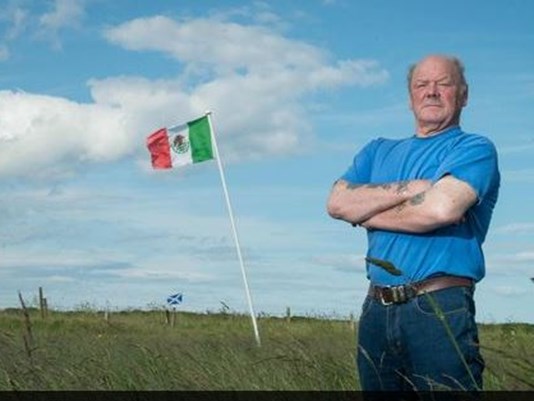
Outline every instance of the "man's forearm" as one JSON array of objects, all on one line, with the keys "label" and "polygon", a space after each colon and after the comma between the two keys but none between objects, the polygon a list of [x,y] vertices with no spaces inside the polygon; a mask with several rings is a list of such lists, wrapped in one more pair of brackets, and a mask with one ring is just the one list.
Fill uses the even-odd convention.
[{"label": "man's forearm", "polygon": [[360,224],[363,228],[385,230],[401,232],[422,233],[431,231],[440,227],[441,223],[433,218],[431,211],[426,208],[425,201],[427,196],[427,192],[421,192],[410,199],[399,204],[393,207],[376,214]]},{"label": "man's forearm", "polygon": [[360,224],[365,228],[417,233],[429,232],[441,227],[462,222],[467,211],[476,201],[476,195],[469,185],[450,176],[443,178],[430,188],[395,206],[374,215]]},{"label": "man's forearm", "polygon": [[343,180],[338,180],[334,185],[328,201],[328,211],[331,216],[338,219],[344,220],[353,224],[358,224],[371,218],[375,215],[401,204],[421,192],[430,187],[431,183],[427,180],[418,180],[404,181],[380,184],[355,184],[349,183]]}]

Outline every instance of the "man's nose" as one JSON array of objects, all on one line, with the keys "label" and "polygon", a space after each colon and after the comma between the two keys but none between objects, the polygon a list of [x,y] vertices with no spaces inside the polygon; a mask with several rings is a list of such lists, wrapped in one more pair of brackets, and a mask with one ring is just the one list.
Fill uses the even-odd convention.
[{"label": "man's nose", "polygon": [[436,82],[432,82],[427,85],[425,95],[428,97],[439,97],[439,95],[438,86]]}]

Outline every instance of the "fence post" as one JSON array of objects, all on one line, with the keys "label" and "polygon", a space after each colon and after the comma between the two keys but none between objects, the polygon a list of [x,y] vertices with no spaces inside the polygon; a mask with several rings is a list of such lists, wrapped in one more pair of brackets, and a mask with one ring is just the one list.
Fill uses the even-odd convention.
[{"label": "fence post", "polygon": [[44,307],[44,302],[43,291],[42,287],[39,287],[39,305],[41,317],[43,320],[45,316]]},{"label": "fence post", "polygon": [[286,309],[286,322],[288,322],[288,324],[291,320],[291,310],[289,306],[287,306]]},{"label": "fence post", "polygon": [[21,292],[19,290],[18,294],[19,298],[22,308],[24,317],[25,331],[23,334],[23,338],[25,349],[28,357],[32,362],[32,355],[34,348],[34,341],[32,331],[32,326],[29,313],[24,302]]},{"label": "fence post", "polygon": [[48,317],[48,306],[47,299],[45,296],[43,299],[43,304],[44,314],[43,314],[45,318]]}]

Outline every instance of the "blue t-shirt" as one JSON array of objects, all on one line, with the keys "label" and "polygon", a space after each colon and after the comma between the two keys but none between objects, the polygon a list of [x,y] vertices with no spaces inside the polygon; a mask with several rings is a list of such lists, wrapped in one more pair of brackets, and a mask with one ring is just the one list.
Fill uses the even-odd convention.
[{"label": "blue t-shirt", "polygon": [[484,136],[465,133],[457,125],[431,137],[423,138],[415,136],[398,140],[379,138],[370,142],[357,154],[348,170],[341,178],[351,183],[378,184],[417,179],[426,179],[435,182],[444,176],[449,174],[469,184],[477,194],[478,202],[467,211],[464,222],[440,228],[431,232],[418,234],[378,230],[368,230],[368,256],[391,262],[398,269],[402,271],[402,275],[398,276],[393,275],[384,268],[368,263],[366,272],[372,284],[379,285],[395,285],[418,281],[435,275],[451,275],[468,277],[478,281],[485,276],[485,266],[483,253],[481,247],[486,235],[497,199],[500,182],[496,149],[492,142]]}]

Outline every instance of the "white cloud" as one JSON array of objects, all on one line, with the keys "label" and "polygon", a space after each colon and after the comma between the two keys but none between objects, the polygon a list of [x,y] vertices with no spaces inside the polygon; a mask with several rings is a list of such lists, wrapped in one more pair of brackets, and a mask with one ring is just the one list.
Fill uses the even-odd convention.
[{"label": "white cloud", "polygon": [[104,35],[111,42],[130,50],[162,52],[192,67],[196,65],[206,66],[220,75],[242,73],[253,74],[256,79],[274,79],[274,86],[280,91],[286,92],[347,84],[369,85],[384,82],[388,77],[387,71],[379,68],[375,62],[366,60],[350,60],[338,62],[336,66],[329,65],[327,55],[323,50],[309,44],[288,39],[262,26],[243,25],[235,23],[203,18],[179,22],[164,16],[158,16],[149,18],[139,18],[107,30]]},{"label": "white cloud", "polygon": [[[104,278],[109,279],[118,278],[122,280],[134,279],[155,280],[179,280],[198,283],[213,280],[214,275],[197,268],[203,264],[188,255],[181,256],[179,265],[168,256],[162,258],[154,257],[149,260],[133,262],[131,265],[127,262],[112,260],[108,257],[104,258],[87,251],[64,251],[42,250],[29,255],[21,253],[12,252],[7,254],[7,259],[0,262],[0,274],[4,279],[23,274],[30,274],[35,278],[58,283],[68,283],[78,281],[83,281],[93,278]],[[222,265],[218,265],[220,270]]]},{"label": "white cloud", "polygon": [[3,33],[0,37],[0,62],[9,59],[11,53],[9,47],[10,42],[16,39],[26,30],[28,23],[28,11],[16,6],[14,2],[5,6],[3,6],[2,12],[0,15],[0,23],[6,23],[6,27]]},{"label": "white cloud", "polygon": [[[79,162],[113,160],[143,149],[144,137],[161,126],[185,122],[211,109],[217,133],[225,139],[219,142],[226,161],[287,154],[305,150],[313,140],[312,129],[308,122],[305,97],[319,90],[349,85],[367,86],[381,83],[388,79],[388,73],[373,60],[330,60],[326,52],[314,46],[286,38],[264,27],[238,24],[217,19],[198,19],[178,22],[166,17],[159,16],[130,21],[106,31],[105,35],[112,42],[128,49],[161,52],[183,65],[183,73],[174,79],[151,80],[140,77],[114,77],[88,81],[94,103],[82,104],[59,98],[14,92],[0,92],[0,115],[8,116],[0,121],[0,175],[60,174]],[[42,19],[44,25],[56,29],[64,26],[68,15],[81,18],[83,1],[71,6],[58,0],[55,12]]]},{"label": "white cloud", "polygon": [[[15,250],[5,249],[3,252],[3,256],[0,262],[0,269],[9,269],[36,268],[44,270],[57,269],[71,269],[76,270],[87,266],[98,265],[104,263],[98,256],[88,254],[88,253],[75,250],[63,250],[59,252],[55,250],[33,251],[27,250],[24,255]],[[110,263],[107,260],[105,263]]]},{"label": "white cloud", "polygon": [[10,55],[9,48],[10,43],[23,35],[23,34],[28,33],[35,38],[44,39],[51,42],[52,46],[57,49],[61,48],[60,32],[66,28],[75,28],[79,26],[85,14],[86,0],[55,0],[51,2],[52,8],[50,11],[40,15],[34,13],[23,7],[28,3],[14,0],[3,6],[0,15],[0,23],[5,23],[6,26],[4,32],[0,36],[0,61],[4,60]]},{"label": "white cloud", "polygon": [[500,147],[499,149],[499,153],[503,155],[506,155],[520,153],[529,153],[533,151],[534,149],[534,141],[531,139],[525,139],[524,138],[523,143],[505,146]]},{"label": "white cloud", "polygon": [[46,281],[50,283],[71,283],[75,281],[72,277],[59,275],[53,275],[46,277]]},{"label": "white cloud", "polygon": [[329,255],[316,256],[312,258],[312,261],[317,264],[324,266],[330,266],[342,271],[355,272],[366,272],[366,268],[365,255],[343,254]]},{"label": "white cloud", "polygon": [[[181,81],[171,82],[153,82],[145,81],[143,86],[122,80],[92,81],[93,92],[96,100],[107,100],[121,106],[132,105],[140,110],[146,106],[146,97],[154,98],[160,110],[173,103],[174,110],[179,109],[185,114],[197,115],[208,109],[213,110],[220,118],[220,131],[231,137],[228,141],[227,153],[230,158],[242,158],[245,154],[252,157],[264,155],[289,153],[306,146],[311,128],[306,122],[305,110],[301,101],[303,95],[322,89],[348,85],[366,86],[384,82],[389,75],[376,62],[368,60],[341,60],[332,64],[323,50],[308,44],[288,39],[264,27],[243,25],[212,19],[200,19],[178,22],[162,16],[136,19],[106,31],[105,36],[112,42],[130,50],[162,52],[182,63],[186,72]],[[178,87],[190,75],[200,77],[200,83],[192,88]],[[168,102],[170,97],[174,97],[174,102]]]},{"label": "white cloud", "polygon": [[518,169],[516,170],[506,170],[502,171],[503,181],[508,182],[534,183],[534,169]]},{"label": "white cloud", "polygon": [[504,254],[496,254],[491,257],[492,262],[499,262],[504,264],[508,263],[511,264],[519,264],[517,263],[525,264],[529,264],[534,262],[534,251],[521,251],[516,253]]},{"label": "white cloud", "polygon": [[6,33],[6,39],[12,40],[20,36],[26,29],[28,25],[29,14],[26,10],[18,7],[7,9],[6,16],[9,22],[10,26]]},{"label": "white cloud", "polygon": [[297,67],[316,63],[320,57],[320,50],[308,44],[291,41],[273,33],[266,28],[258,26],[247,26],[234,23],[202,18],[182,22],[178,22],[164,16],[157,16],[149,18],[139,18],[110,29],[105,32],[106,39],[129,50],[147,50],[163,52],[168,54],[180,61],[188,63],[207,63],[220,72],[229,72],[237,68],[266,71],[292,65]]},{"label": "white cloud", "polygon": [[503,254],[494,254],[488,255],[486,264],[488,275],[493,275],[497,274],[503,276],[517,277],[518,278],[522,277],[527,278],[532,276],[532,265],[534,262],[534,252],[529,250],[527,251],[521,251],[513,253]]},{"label": "white cloud", "polygon": [[497,294],[503,296],[510,296],[523,295],[527,293],[528,292],[524,289],[518,287],[510,286],[496,286],[491,289]]},{"label": "white cloud", "polygon": [[514,255],[512,255],[512,261],[527,263],[529,263],[534,262],[534,252],[530,251],[525,251],[527,252],[521,252],[517,253]]},{"label": "white cloud", "polygon": [[81,104],[61,98],[8,91],[0,91],[0,144],[0,174],[16,176],[36,173],[44,176],[58,169],[58,164],[85,161],[103,161],[115,159],[131,150],[134,145],[130,143],[122,113],[110,107],[93,104]]},{"label": "white cloud", "polygon": [[374,130],[376,126],[387,123],[400,125],[412,121],[412,117],[409,112],[407,114],[408,108],[406,102],[398,102],[381,107],[365,110],[355,110],[349,114],[332,112],[323,114],[325,115],[320,117],[325,121],[331,121],[351,127],[356,125],[361,126],[371,127],[371,130]]},{"label": "white cloud", "polygon": [[494,230],[494,234],[522,234],[534,232],[534,223],[511,223],[506,225],[498,227]]},{"label": "white cloud", "polygon": [[68,27],[77,27],[84,15],[85,11],[85,0],[55,0],[53,11],[43,14],[39,19],[40,35],[50,39],[56,48],[61,48],[61,43],[57,33],[62,29]]}]

